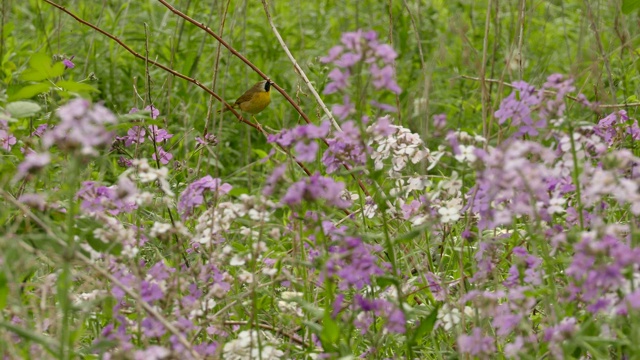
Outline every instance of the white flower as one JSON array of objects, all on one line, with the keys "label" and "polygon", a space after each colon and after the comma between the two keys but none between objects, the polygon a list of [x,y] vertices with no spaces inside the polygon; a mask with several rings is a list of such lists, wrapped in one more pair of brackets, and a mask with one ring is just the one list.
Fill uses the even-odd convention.
[{"label": "white flower", "polygon": [[441,216],[441,222],[446,224],[447,223],[451,223],[456,221],[460,219],[460,212],[462,208],[461,200],[459,198],[455,198],[445,202],[444,206],[439,208],[438,212]]},{"label": "white flower", "polygon": [[226,343],[223,348],[223,358],[226,360],[235,360],[258,359],[268,360],[269,359],[279,359],[285,354],[268,343],[268,339],[261,339],[260,344],[258,341],[258,332],[255,330],[246,330],[239,333],[237,338]]},{"label": "white flower", "polygon": [[443,327],[445,331],[449,331],[456,325],[460,322],[461,319],[460,312],[457,308],[449,309],[448,305],[444,305],[439,311],[437,317]]},{"label": "white flower", "polygon": [[566,199],[562,198],[554,197],[549,200],[549,206],[547,210],[549,214],[560,213],[564,213],[565,211],[564,204],[566,203]]},{"label": "white flower", "polygon": [[260,241],[253,244],[252,245],[253,250],[258,253],[261,253],[266,251],[267,249],[266,243],[262,241]]},{"label": "white flower", "polygon": [[263,275],[269,276],[271,277],[276,275],[277,271],[277,269],[276,268],[272,268],[266,267],[261,270],[261,271]]},{"label": "white flower", "polygon": [[167,233],[172,229],[172,225],[158,222],[154,222],[150,231],[150,236],[153,237],[159,237]]},{"label": "white flower", "polygon": [[466,162],[471,163],[475,162],[477,158],[475,154],[474,155],[475,147],[471,146],[459,145],[459,152],[461,152],[453,157],[460,162]]},{"label": "white flower", "polygon": [[302,317],[303,315],[302,309],[299,306],[293,299],[298,298],[302,298],[303,294],[299,292],[294,292],[286,291],[281,294],[282,301],[280,299],[277,303],[278,308],[284,313],[295,315]]},{"label": "white flower", "polygon": [[245,264],[246,263],[245,259],[241,256],[237,254],[231,258],[229,265],[232,266],[241,266]]},{"label": "white flower", "polygon": [[244,270],[242,270],[242,271],[237,277],[238,280],[243,283],[249,284],[253,283],[254,279],[254,275]]},{"label": "white flower", "polygon": [[406,190],[409,191],[415,191],[413,190],[421,191],[425,189],[426,187],[431,185],[431,181],[425,176],[416,176],[418,177],[413,177],[409,178],[407,182],[407,186]]}]

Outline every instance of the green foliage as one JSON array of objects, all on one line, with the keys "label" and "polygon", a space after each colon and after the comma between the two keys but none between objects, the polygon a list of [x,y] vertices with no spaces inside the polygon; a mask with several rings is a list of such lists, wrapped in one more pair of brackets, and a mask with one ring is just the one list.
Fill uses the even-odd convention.
[{"label": "green foliage", "polygon": [[[432,115],[447,114],[448,130],[460,129],[473,134],[485,134],[493,144],[504,139],[505,131],[491,116],[511,89],[505,84],[524,79],[539,87],[551,73],[559,72],[576,78],[576,85],[590,100],[606,103],[638,102],[640,30],[635,19],[618,13],[618,0],[593,3],[591,18],[583,1],[525,2],[525,13],[520,13],[520,1],[485,2],[404,0],[304,1],[271,1],[270,10],[275,24],[296,59],[320,93],[327,83],[330,67],[319,61],[347,30],[373,29],[400,54],[395,65],[402,94],[385,93],[374,99],[368,93],[372,80],[363,76],[355,85],[358,96],[351,99],[375,115],[371,100],[392,104],[399,109],[398,123],[422,135],[431,150],[446,143],[446,133],[433,128]],[[33,133],[40,124],[56,125],[56,108],[75,96],[93,99],[119,114],[120,123],[110,128],[122,137],[135,125],[158,125],[176,135],[163,145],[175,156],[169,165],[172,188],[178,194],[190,181],[209,174],[234,184],[229,198],[258,193],[275,165],[288,162],[292,181],[306,177],[284,153],[267,142],[266,137],[227,114],[216,114],[222,105],[196,86],[140,60],[113,41],[41,1],[33,0],[5,8],[0,53],[0,118],[8,121],[8,130],[20,140],[9,153],[0,149],[0,187],[10,189],[12,197],[47,188],[48,204],[73,203],[77,185],[67,165],[76,160],[83,179],[113,185],[123,170],[118,163],[119,158],[152,158],[148,149],[104,148],[106,157],[94,162],[54,151],[55,164],[33,181],[16,182],[13,178],[23,150],[32,149],[37,140]],[[82,309],[74,307],[69,296],[87,280],[71,276],[75,266],[67,251],[87,243],[79,252],[90,258],[93,253],[123,255],[123,244],[101,242],[94,233],[102,224],[46,208],[40,217],[56,236],[69,236],[69,248],[52,241],[52,236],[11,205],[0,210],[0,234],[13,234],[0,239],[0,254],[6,254],[0,270],[0,328],[17,335],[26,343],[39,344],[50,356],[93,356],[116,345],[114,341],[93,342],[113,319],[117,300],[110,296],[91,304],[102,311],[93,319],[84,319]],[[63,3],[73,13],[117,37],[140,54],[196,79],[231,102],[259,78],[249,67],[197,27],[173,14],[157,2],[123,0],[99,3],[75,0]],[[259,1],[229,1],[207,2],[182,0],[171,4],[212,29],[290,94],[315,124],[320,122],[324,115],[275,39]],[[406,336],[381,341],[381,322],[374,323],[371,338],[354,340],[355,329],[342,327],[340,319],[333,318],[327,299],[299,300],[306,315],[304,336],[317,335],[326,351],[356,357],[359,350],[377,347],[379,359],[406,354],[441,359],[456,356],[455,334],[446,334],[436,325],[441,307],[426,288],[408,297],[407,315],[418,322]],[[455,224],[445,235],[433,233],[429,225],[399,226],[386,236],[379,231],[387,226],[383,220],[355,216],[359,231],[374,233],[366,238],[370,244],[382,244],[387,240],[395,248],[412,250],[397,257],[400,269],[414,271],[413,256],[426,259],[418,266],[441,272],[464,282],[474,267],[470,249],[478,244],[459,238],[466,224]],[[270,133],[300,124],[303,120],[275,90],[270,107],[255,118]],[[264,313],[277,307],[277,283],[254,290],[255,299],[233,298],[233,320],[251,317],[254,310]],[[164,261],[178,268],[186,247],[170,237],[152,240],[136,259],[142,262]],[[593,323],[564,345],[564,353],[573,357],[608,357]],[[70,324],[58,341],[32,331],[27,325],[43,311],[57,315],[61,308]],[[126,226],[148,228],[172,211],[160,201],[151,209],[125,219]],[[283,253],[294,252],[311,243],[308,233],[285,222],[282,228],[301,238],[299,243],[268,238],[268,245]],[[55,273],[56,302],[23,292],[23,287],[42,286]],[[306,225],[313,223],[305,215],[286,208],[274,211],[274,218]],[[378,183],[384,191],[395,182],[382,171],[371,171],[365,184]],[[28,357],[28,345],[0,344],[0,351]],[[461,168],[454,160],[444,162],[435,177],[447,177]],[[207,133],[217,136],[218,146],[196,147],[195,138]],[[235,236],[232,251],[250,253],[254,244]],[[358,188],[352,176],[363,169],[353,169],[335,176],[353,189]],[[378,277],[375,284],[381,288],[401,286],[397,277]],[[571,114],[584,123],[592,123],[601,117],[578,109]],[[622,14],[634,14],[640,7],[640,1],[622,0]],[[539,299],[554,298],[554,279],[547,279],[550,287],[532,294]],[[128,114],[132,108],[142,109],[151,104],[162,112],[155,121],[144,111]],[[374,188],[372,196],[383,212],[388,207],[384,192]],[[23,309],[28,324],[18,325],[4,320]],[[621,335],[617,355],[639,346]],[[611,222],[628,221],[631,217],[624,208],[611,214]],[[508,250],[530,239],[514,235],[503,243]],[[468,189],[475,175],[464,169],[456,174]],[[321,95],[328,107],[343,101],[341,94]],[[293,264],[296,275],[306,280],[309,264]],[[511,254],[506,253],[496,271],[508,271]],[[279,277],[290,264],[280,258],[275,266]],[[530,315],[532,327],[539,328],[543,314]],[[306,289],[316,297],[316,284],[292,284]],[[554,261],[565,264],[571,261],[569,254],[558,254]],[[491,80],[484,89],[478,79],[482,71]],[[61,61],[72,57],[76,67],[67,70]],[[562,308],[568,316],[580,313],[569,304]],[[324,295],[332,299],[334,285],[327,282]],[[428,172],[421,163],[412,168],[418,175]],[[628,140],[628,148],[639,154],[637,141]],[[545,343],[534,356],[548,356]],[[637,114],[636,105],[625,108],[631,116]],[[268,320],[259,316],[250,320],[257,325]],[[141,314],[130,314],[129,321],[141,321]],[[251,221],[237,221],[253,232]],[[638,232],[631,233],[632,243],[639,243]],[[574,244],[578,238],[569,233],[568,244]],[[485,39],[486,12],[491,14]],[[432,245],[441,237],[451,243]],[[365,203],[364,193],[358,189],[361,203]],[[326,211],[327,218],[342,213]],[[207,256],[194,251],[192,258]],[[319,159],[310,168],[321,168]],[[606,58],[611,70],[602,64]]]}]

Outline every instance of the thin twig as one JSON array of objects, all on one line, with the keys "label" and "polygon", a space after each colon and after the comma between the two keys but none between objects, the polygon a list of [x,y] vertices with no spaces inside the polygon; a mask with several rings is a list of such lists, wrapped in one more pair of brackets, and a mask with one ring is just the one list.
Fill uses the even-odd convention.
[{"label": "thin twig", "polygon": [[62,6],[49,0],[42,0],[45,2],[64,12],[82,24],[91,28],[109,38],[113,40],[130,53],[136,57],[168,72],[175,76],[176,76],[194,84],[207,92],[221,102],[242,122],[259,130],[257,126],[244,118],[229,104],[212,90],[208,88],[196,79],[189,77],[170,68],[153,60],[148,59],[135,51],[117,37],[98,27],[80,18]]},{"label": "thin twig", "polygon": [[[634,103],[612,104],[594,104],[593,107],[605,109],[610,108],[640,107],[640,102],[632,102]],[[495,79],[484,79],[485,82],[500,84],[511,88],[515,88],[513,84]],[[452,79],[458,78],[477,81],[481,81],[481,78],[464,75],[459,76]],[[564,96],[571,100],[581,103],[584,102],[577,97],[568,94]],[[554,95],[558,93],[551,90],[544,90],[544,94]]]},{"label": "thin twig", "polygon": [[[524,78],[524,58],[522,52],[523,45],[524,41],[525,14],[526,4],[526,0],[520,0],[519,19],[518,47],[517,51],[518,59],[519,78],[522,79]],[[490,9],[487,10],[490,11]]]},{"label": "thin twig", "polygon": [[[207,26],[202,23],[197,21],[180,11],[164,0],[157,0],[168,9],[177,15],[196,26],[200,28],[213,37],[225,47],[234,55],[244,62],[246,64],[265,80],[272,80],[256,66],[231,46]],[[285,97],[285,98],[303,118],[308,123],[312,123],[308,117],[295,101],[289,96],[287,92],[278,85],[273,82],[272,86]],[[228,109],[232,106],[225,102],[223,103]]]},{"label": "thin twig", "polygon": [[489,33],[491,14],[491,8],[492,0],[487,0],[487,7],[483,43],[482,60],[480,72],[481,91],[482,97],[482,112],[483,134],[484,137],[487,138],[489,129],[487,121],[490,103],[490,99],[486,83],[486,67],[488,44]]},{"label": "thin twig", "polygon": [[268,5],[266,0],[262,0],[263,7],[268,21],[274,34],[288,57],[293,65],[295,70],[299,74],[310,91],[313,95],[316,101],[330,120],[333,125],[338,131],[342,131],[339,125],[328,108],[327,107],[322,100],[312,84],[291,53],[281,36],[273,22],[271,15],[268,9]]},{"label": "thin twig", "polygon": [[[175,8],[164,0],[157,0],[171,11],[203,30],[213,37],[229,50],[234,55],[240,59],[262,77],[266,80],[271,80],[263,72],[220,37],[207,26],[193,19]],[[294,100],[280,87],[274,83],[273,87],[280,92],[302,117],[306,123],[310,124],[312,123],[308,117]],[[358,183],[358,185],[367,196],[371,196],[369,192],[362,181],[355,176],[355,174],[351,173],[352,178]],[[343,166],[347,171],[351,170],[350,166],[343,162]],[[327,140],[323,138],[322,141],[328,146]],[[301,163],[296,160],[297,163],[307,171]],[[225,106],[231,106],[225,102]],[[309,176],[310,172],[306,172]],[[261,126],[260,129],[262,131]]]},{"label": "thin twig", "polygon": [[597,46],[605,66],[607,73],[611,95],[615,103],[617,102],[616,90],[608,57],[605,52],[600,36],[600,35],[591,7],[589,0],[584,0],[585,4],[587,8],[587,12],[595,38]]}]

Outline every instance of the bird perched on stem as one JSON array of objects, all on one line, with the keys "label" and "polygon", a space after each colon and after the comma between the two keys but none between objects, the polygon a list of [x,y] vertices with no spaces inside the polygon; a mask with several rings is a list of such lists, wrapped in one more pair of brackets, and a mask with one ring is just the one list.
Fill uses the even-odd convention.
[{"label": "bird perched on stem", "polygon": [[[257,83],[243,94],[233,103],[232,107],[251,114],[254,115],[264,110],[271,102],[270,95],[270,91],[272,83],[270,80],[264,80]],[[230,111],[226,107],[220,111],[223,112]]]}]

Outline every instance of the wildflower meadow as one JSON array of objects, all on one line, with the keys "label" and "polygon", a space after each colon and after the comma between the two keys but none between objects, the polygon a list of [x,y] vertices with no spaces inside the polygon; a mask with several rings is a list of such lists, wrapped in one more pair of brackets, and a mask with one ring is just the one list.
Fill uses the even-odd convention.
[{"label": "wildflower meadow", "polygon": [[[639,89],[640,2],[629,0],[563,1],[320,0],[132,1],[0,0],[0,356],[4,359],[569,359],[640,359],[640,208]],[[257,114],[244,112],[234,101],[261,79],[269,81],[259,90],[269,106]]]}]

